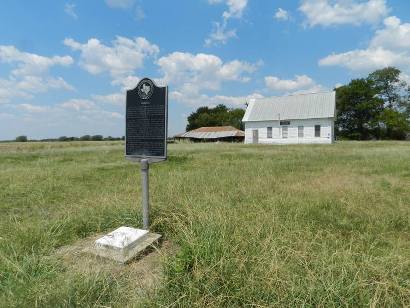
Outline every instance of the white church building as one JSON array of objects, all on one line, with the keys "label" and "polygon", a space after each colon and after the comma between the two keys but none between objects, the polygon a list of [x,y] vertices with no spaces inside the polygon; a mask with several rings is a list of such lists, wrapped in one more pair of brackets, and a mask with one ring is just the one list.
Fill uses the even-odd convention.
[{"label": "white church building", "polygon": [[334,138],[335,102],[336,96],[335,92],[302,94],[279,97],[275,97],[258,99],[251,99],[245,113],[243,120],[245,127],[245,143],[250,144],[301,144],[305,143],[329,144],[334,142]]}]

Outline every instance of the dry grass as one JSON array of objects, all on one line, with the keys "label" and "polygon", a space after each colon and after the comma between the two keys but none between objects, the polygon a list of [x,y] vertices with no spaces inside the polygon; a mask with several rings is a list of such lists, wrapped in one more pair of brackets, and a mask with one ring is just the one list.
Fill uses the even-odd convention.
[{"label": "dry grass", "polygon": [[[138,277],[149,281],[136,263],[125,269],[105,264],[99,269],[91,259],[55,258],[56,252],[61,247],[122,225],[140,226],[140,195],[138,166],[124,161],[122,143],[115,142],[0,144],[0,210],[0,306],[200,306],[218,307],[263,306],[410,306],[410,142],[344,142],[329,146],[312,145],[278,146],[248,146],[236,144],[170,144],[168,162],[151,166],[151,200],[153,208],[153,230],[160,233],[180,248],[175,255],[166,253],[160,263],[163,277],[146,288],[138,281]],[[151,270],[158,271],[157,261]]]}]

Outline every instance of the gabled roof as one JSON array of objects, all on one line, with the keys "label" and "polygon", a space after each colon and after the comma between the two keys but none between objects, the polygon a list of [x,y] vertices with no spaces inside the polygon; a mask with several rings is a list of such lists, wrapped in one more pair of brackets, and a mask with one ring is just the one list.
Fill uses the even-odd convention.
[{"label": "gabled roof", "polygon": [[329,118],[333,118],[335,115],[335,93],[333,90],[332,92],[316,93],[294,95],[279,97],[275,97],[259,99],[254,99],[250,101],[245,113],[243,120],[243,122],[252,121],[286,120],[295,119],[306,119]]},{"label": "gabled roof", "polygon": [[183,138],[204,139],[214,139],[230,137],[242,137],[244,136],[244,132],[235,128],[231,126],[221,126],[217,127],[203,127],[186,132],[175,137]]}]

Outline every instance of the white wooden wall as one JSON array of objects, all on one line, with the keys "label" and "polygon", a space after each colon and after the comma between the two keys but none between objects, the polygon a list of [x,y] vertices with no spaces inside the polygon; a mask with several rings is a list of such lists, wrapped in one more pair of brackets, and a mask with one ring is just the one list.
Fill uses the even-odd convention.
[{"label": "white wooden wall", "polygon": [[[334,139],[334,120],[331,118],[323,118],[321,119],[310,119],[290,120],[290,125],[288,125],[288,139],[282,138],[282,131],[278,121],[245,122],[245,143],[249,144],[253,142],[253,130],[257,129],[258,131],[260,144],[291,144],[306,143],[311,144],[315,143],[322,144],[326,144],[333,143]],[[299,139],[298,135],[298,126],[304,126],[304,137]],[[321,125],[320,137],[315,137],[315,125]],[[267,127],[272,127],[272,138],[267,138]]]}]

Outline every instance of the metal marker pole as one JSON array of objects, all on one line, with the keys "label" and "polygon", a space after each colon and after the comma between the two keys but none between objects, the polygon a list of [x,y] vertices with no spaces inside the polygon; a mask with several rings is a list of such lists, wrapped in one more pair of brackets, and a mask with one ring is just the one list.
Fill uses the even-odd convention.
[{"label": "metal marker pole", "polygon": [[149,160],[147,159],[142,159],[141,162],[141,170],[142,192],[142,196],[143,218],[143,228],[146,230],[150,229],[149,228],[149,209],[150,211],[149,204]]}]

